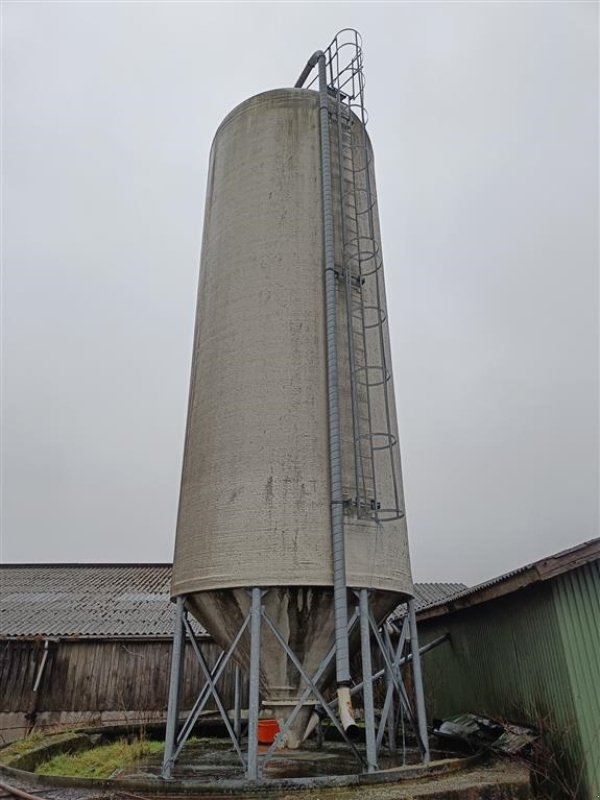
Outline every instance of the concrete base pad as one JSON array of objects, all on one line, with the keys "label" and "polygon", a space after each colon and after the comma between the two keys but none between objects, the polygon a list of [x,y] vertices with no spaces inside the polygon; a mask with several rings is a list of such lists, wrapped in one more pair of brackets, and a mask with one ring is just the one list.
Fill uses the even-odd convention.
[{"label": "concrete base pad", "polygon": [[[206,737],[189,743],[176,767],[173,780],[165,781],[159,778],[162,756],[158,754],[149,755],[143,762],[111,779],[52,777],[29,773],[56,751],[82,749],[107,741],[105,729],[101,734],[83,733],[49,737],[30,751],[5,760],[5,766],[0,765],[0,781],[40,794],[49,791],[54,800],[71,800],[75,791],[78,800],[115,799],[127,795],[171,799],[193,796],[229,798],[245,796],[290,800],[296,797],[311,800],[406,800],[419,798],[435,800],[526,800],[531,797],[528,771],[524,766],[508,760],[483,763],[480,757],[448,758],[444,753],[433,753],[433,761],[428,765],[420,764],[417,751],[406,750],[407,764],[400,767],[398,757],[382,756],[378,772],[360,774],[360,764],[341,743],[327,742],[322,750],[311,749],[276,752],[268,763],[263,765],[263,781],[255,785],[244,780],[242,764],[228,741],[217,737]],[[260,751],[264,756],[269,747],[261,747]]]}]

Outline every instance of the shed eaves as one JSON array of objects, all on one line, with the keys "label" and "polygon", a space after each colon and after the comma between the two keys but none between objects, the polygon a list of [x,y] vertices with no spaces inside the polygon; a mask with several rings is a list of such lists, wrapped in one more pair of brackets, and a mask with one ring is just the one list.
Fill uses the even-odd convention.
[{"label": "shed eaves", "polygon": [[440,596],[426,603],[417,606],[416,610],[421,612],[420,619],[438,616],[488,601],[538,582],[552,579],[561,574],[567,573],[600,559],[600,538],[595,538],[526,565],[472,587],[463,587],[444,597]]},{"label": "shed eaves", "polygon": [[[458,594],[469,589],[464,583],[443,583],[436,582],[432,583],[418,583],[414,584],[415,602],[415,609],[417,612],[434,604],[441,602]],[[401,605],[391,613],[388,619],[393,621],[403,617],[406,612],[406,605]]]},{"label": "shed eaves", "polygon": [[[171,564],[56,564],[20,565],[0,565],[0,638],[25,637],[106,638],[136,637],[143,638],[162,638],[173,636],[173,608],[169,601],[171,573]],[[418,609],[464,589],[464,584],[448,583],[415,584],[416,609]],[[195,621],[191,621],[198,635],[207,635],[205,630]]]}]

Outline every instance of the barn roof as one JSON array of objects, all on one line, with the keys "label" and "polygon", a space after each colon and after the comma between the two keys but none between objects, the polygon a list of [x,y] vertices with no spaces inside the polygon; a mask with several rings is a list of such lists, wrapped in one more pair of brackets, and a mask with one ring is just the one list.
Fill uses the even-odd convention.
[{"label": "barn roof", "polygon": [[487,602],[535,584],[550,580],[565,573],[570,572],[590,563],[600,561],[600,538],[596,538],[526,565],[472,587],[465,587],[444,597],[440,597],[416,609],[420,611],[419,620],[430,619]]},{"label": "barn roof", "polygon": [[[169,599],[171,564],[28,564],[0,565],[0,637],[118,638],[122,637],[159,638],[172,636],[174,615]],[[414,585],[417,610],[465,588],[464,584],[450,583],[425,583]],[[198,634],[207,633],[195,622]]]}]

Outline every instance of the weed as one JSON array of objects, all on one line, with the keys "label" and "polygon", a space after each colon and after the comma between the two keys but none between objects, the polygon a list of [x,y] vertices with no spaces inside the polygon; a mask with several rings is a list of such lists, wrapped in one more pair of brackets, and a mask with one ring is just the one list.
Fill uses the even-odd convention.
[{"label": "weed", "polygon": [[0,755],[0,762],[10,761],[13,757],[22,755],[35,748],[46,739],[46,734],[39,732],[35,732],[2,748]]},{"label": "weed", "polygon": [[17,753],[25,752],[41,743],[45,738],[45,734],[41,732],[35,732],[22,739],[14,742],[9,745],[12,752]]},{"label": "weed", "polygon": [[116,771],[126,767],[134,766],[150,754],[158,753],[165,747],[162,742],[147,740],[136,740],[129,743],[125,738],[114,742],[77,753],[69,754],[60,754],[50,759],[39,766],[35,772],[42,775],[58,775],[75,777],[108,778]]}]

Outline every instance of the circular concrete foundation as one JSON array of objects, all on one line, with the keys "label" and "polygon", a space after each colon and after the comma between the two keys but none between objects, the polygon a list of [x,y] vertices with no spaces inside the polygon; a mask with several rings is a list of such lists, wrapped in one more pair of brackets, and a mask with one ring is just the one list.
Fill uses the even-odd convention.
[{"label": "circular concrete foundation", "polygon": [[[370,798],[381,800],[390,797],[391,787],[395,787],[394,797],[417,797],[428,786],[427,796],[435,798],[438,790],[446,792],[447,787],[501,785],[500,775],[511,785],[510,793],[496,795],[500,797],[529,797],[527,772],[505,774],[504,766],[481,767],[478,757],[450,757],[440,752],[433,752],[433,761],[428,765],[420,764],[418,753],[409,749],[394,756],[382,756],[379,771],[364,774],[354,755],[342,743],[328,742],[320,749],[314,748],[292,751],[278,751],[262,770],[262,779],[258,784],[246,781],[239,757],[228,740],[217,736],[205,736],[194,740],[185,747],[175,769],[173,780],[166,781],[160,778],[162,754],[152,755],[130,768],[125,768],[115,777],[102,779],[39,775],[34,771],[56,752],[88,749],[124,735],[135,735],[131,730],[111,727],[48,737],[30,752],[26,752],[11,761],[0,757],[0,772],[3,782],[41,794],[46,787],[57,800],[72,797],[71,790],[77,789],[79,798],[101,796],[115,799],[135,795],[139,798],[182,795],[233,797],[258,794],[262,797],[292,798],[297,792],[313,797],[311,790],[318,790],[319,797]],[[260,747],[263,758],[269,747]],[[157,731],[146,731],[150,738]]]}]

